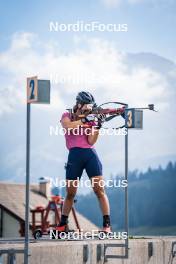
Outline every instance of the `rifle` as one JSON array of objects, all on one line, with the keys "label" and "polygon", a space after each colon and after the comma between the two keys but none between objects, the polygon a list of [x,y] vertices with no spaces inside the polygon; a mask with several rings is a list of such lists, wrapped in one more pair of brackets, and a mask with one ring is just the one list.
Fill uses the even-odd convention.
[{"label": "rifle", "polygon": [[[113,118],[121,116],[122,117],[125,119],[125,111],[129,109],[127,104],[120,102],[107,102],[98,106],[96,105],[91,109],[93,110],[87,111],[81,112],[81,110],[79,115],[77,115],[74,113],[73,113],[72,109],[65,109],[69,111],[71,118],[72,121],[75,121],[85,117],[89,115],[91,115],[98,119],[100,115],[105,115],[104,121],[106,122],[112,120]],[[144,110],[146,109],[151,110],[157,112],[154,108],[154,104],[148,104],[148,107],[138,108],[133,108],[136,110]],[[114,108],[103,108],[102,106],[106,105],[108,104],[115,104],[122,105],[122,107]],[[112,129],[117,129],[125,127],[125,125],[118,127]]]},{"label": "rifle", "polygon": [[[97,117],[102,114],[106,116],[105,121],[108,121],[117,116],[123,115],[125,112],[125,105],[127,104],[116,102],[106,102],[108,103],[104,103],[98,106],[97,105],[92,108],[93,109],[89,111],[85,111],[81,112],[81,110],[79,115],[77,115],[74,113],[73,113],[72,109],[65,109],[69,111],[72,120],[78,120],[89,115],[95,115],[93,116]],[[120,108],[102,108],[103,105],[110,104],[110,103],[117,104],[121,104],[124,106]]]}]

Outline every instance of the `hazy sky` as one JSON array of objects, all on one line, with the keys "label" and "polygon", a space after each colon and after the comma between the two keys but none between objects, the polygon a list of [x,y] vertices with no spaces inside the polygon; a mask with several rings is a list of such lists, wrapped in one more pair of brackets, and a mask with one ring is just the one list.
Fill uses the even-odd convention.
[{"label": "hazy sky", "polygon": [[[0,1],[0,79],[1,83],[0,90],[1,96],[0,100],[1,152],[1,173],[2,179],[23,181],[25,176],[25,140],[26,110],[25,106],[26,92],[26,77],[36,75],[40,78],[53,79],[58,81],[51,84],[51,104],[47,106],[32,106],[32,142],[31,147],[32,163],[31,161],[32,181],[42,176],[64,177],[64,164],[67,154],[63,137],[49,137],[49,126],[59,124],[60,117],[63,111],[74,104],[77,91],[86,89],[93,93],[98,103],[111,100],[119,100],[127,102],[132,106],[141,106],[154,102],[159,110],[157,114],[145,113],[144,124],[144,131],[130,131],[130,168],[145,169],[149,166],[165,165],[170,159],[174,160],[176,155],[174,143],[176,126],[173,120],[176,113],[175,100],[175,93],[176,69],[175,65],[176,57],[175,53],[176,39],[175,29],[176,25],[176,2],[172,0],[100,0],[77,1]],[[103,161],[105,174],[123,172],[123,139],[118,137],[102,137],[97,145],[97,149]],[[127,24],[128,32],[50,32],[49,28],[50,22],[67,23],[76,23],[81,21],[85,23],[97,22],[105,24]]]},{"label": "hazy sky", "polygon": [[[10,37],[16,32],[22,31],[35,33],[40,36],[41,41],[56,40],[59,44],[62,50],[68,50],[72,49],[72,40],[74,33],[49,33],[49,21],[57,21],[60,23],[74,23],[78,21],[90,22],[93,21],[98,21],[102,23],[124,23],[128,24],[128,33],[92,32],[88,34],[88,37],[98,37],[105,40],[112,40],[117,42],[117,47],[121,50],[131,52],[153,52],[173,60],[175,61],[175,53],[176,35],[175,33],[176,19],[175,13],[176,9],[176,2],[173,0],[164,1],[166,0],[109,0],[69,1],[68,0],[62,1],[55,0],[51,1],[34,0],[25,2],[23,1],[0,1],[0,12],[1,22],[0,26],[1,38],[1,51],[9,45]],[[78,36],[83,35],[82,33],[77,33]]]}]

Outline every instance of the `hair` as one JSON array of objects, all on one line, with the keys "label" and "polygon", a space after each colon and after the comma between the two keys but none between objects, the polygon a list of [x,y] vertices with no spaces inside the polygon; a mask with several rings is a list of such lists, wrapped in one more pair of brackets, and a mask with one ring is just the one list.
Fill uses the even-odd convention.
[{"label": "hair", "polygon": [[73,112],[76,113],[78,109],[78,103],[75,103],[77,104],[73,106]]},{"label": "hair", "polygon": [[75,119],[73,114],[75,114],[79,108],[78,107],[78,103],[79,105],[78,101],[73,107],[71,113],[70,112],[71,115],[71,119],[73,120],[77,120]]}]

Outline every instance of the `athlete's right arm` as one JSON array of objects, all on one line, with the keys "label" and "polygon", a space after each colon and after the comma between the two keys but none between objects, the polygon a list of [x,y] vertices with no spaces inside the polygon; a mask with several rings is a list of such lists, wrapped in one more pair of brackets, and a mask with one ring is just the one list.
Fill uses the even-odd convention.
[{"label": "athlete's right arm", "polygon": [[78,127],[82,125],[83,127],[83,124],[81,120],[73,121],[71,121],[69,117],[63,117],[61,121],[61,123],[63,127],[63,128],[68,129],[73,129]]}]

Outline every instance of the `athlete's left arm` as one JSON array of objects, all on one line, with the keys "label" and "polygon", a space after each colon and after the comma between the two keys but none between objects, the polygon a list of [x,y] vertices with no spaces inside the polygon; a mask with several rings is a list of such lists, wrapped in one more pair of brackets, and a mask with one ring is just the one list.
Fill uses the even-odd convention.
[{"label": "athlete's left arm", "polygon": [[99,134],[99,130],[97,129],[92,131],[94,132],[89,135],[88,136],[88,142],[90,145],[94,145],[96,142],[98,138]]}]

